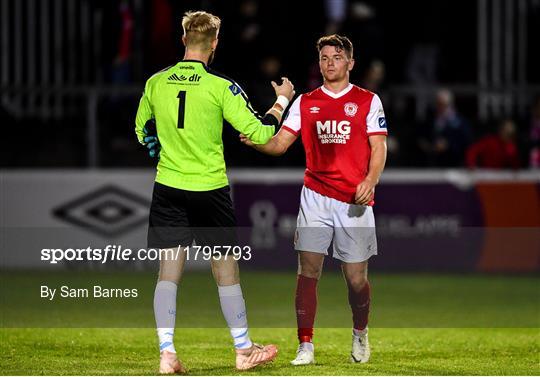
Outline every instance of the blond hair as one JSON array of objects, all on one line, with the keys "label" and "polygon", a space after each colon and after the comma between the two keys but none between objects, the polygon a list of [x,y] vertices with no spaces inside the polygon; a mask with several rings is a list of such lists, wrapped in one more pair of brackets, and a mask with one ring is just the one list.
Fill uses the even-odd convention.
[{"label": "blond hair", "polygon": [[182,20],[182,25],[184,33],[185,41],[187,47],[195,47],[207,49],[210,48],[210,45],[217,37],[221,23],[220,18],[204,11],[186,12]]}]

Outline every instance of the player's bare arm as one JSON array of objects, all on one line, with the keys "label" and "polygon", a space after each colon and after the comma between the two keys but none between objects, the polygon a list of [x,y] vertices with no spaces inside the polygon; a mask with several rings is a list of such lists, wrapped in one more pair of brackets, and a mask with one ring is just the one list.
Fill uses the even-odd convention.
[{"label": "player's bare arm", "polygon": [[262,153],[274,156],[280,156],[284,154],[288,149],[296,140],[299,137],[283,129],[280,129],[277,134],[270,139],[266,144],[259,145],[255,144],[244,135],[240,133],[240,141],[245,144],[252,147]]},{"label": "player's bare arm", "polygon": [[355,204],[368,205],[372,198],[373,200],[375,187],[378,183],[385,165],[387,152],[386,139],[386,135],[374,135],[369,137],[369,141],[371,149],[371,155],[368,174],[364,180],[357,186],[355,198]]}]

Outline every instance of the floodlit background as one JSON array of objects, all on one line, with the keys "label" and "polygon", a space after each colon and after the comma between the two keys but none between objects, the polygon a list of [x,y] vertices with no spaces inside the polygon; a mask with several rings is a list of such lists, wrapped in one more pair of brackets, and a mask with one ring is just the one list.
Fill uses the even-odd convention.
[{"label": "floodlit background", "polygon": [[[346,34],[354,42],[356,65],[351,77],[354,83],[378,93],[382,98],[391,131],[389,141],[389,167],[462,167],[474,164],[474,158],[466,158],[480,148],[475,143],[496,132],[502,120],[510,123],[500,134],[516,151],[501,168],[539,167],[540,57],[538,46],[540,4],[537,0],[413,1],[369,1],[335,0],[302,2],[296,1],[179,1],[157,0],[71,1],[1,0],[2,60],[2,112],[3,134],[13,147],[2,147],[2,165],[8,167],[139,167],[153,165],[133,139],[132,130],[134,113],[145,79],[183,57],[181,18],[185,10],[204,9],[214,12],[223,19],[220,42],[213,67],[236,80],[247,92],[255,108],[263,112],[274,102],[270,82],[285,74],[295,83],[298,93],[314,89],[320,84],[315,43],[321,35],[336,32]],[[303,156],[300,145],[282,159],[262,157],[237,143],[236,136],[229,128],[225,134],[227,159],[230,166],[303,166]],[[456,130],[444,128],[444,111],[449,108],[457,113]],[[25,142],[23,151],[13,145]]]},{"label": "floodlit background", "polygon": [[[350,81],[381,96],[389,128],[387,168],[377,189],[376,214],[379,254],[369,262],[374,297],[370,324],[381,355],[365,374],[539,374],[538,356],[540,239],[540,0],[285,1],[61,0],[0,0],[1,68],[0,117],[2,132],[0,191],[2,328],[2,372],[13,374],[147,374],[153,371],[152,297],[158,263],[135,261],[105,263],[70,261],[53,264],[40,260],[41,249],[115,245],[134,248],[145,247],[147,220],[156,163],[137,142],[134,132],[134,117],[146,78],[183,57],[181,18],[185,10],[207,10],[223,18],[214,68],[239,82],[261,114],[275,101],[270,81],[288,75],[299,94],[321,86],[315,43],[320,36],[334,32],[346,35],[353,41],[356,64]],[[284,350],[283,368],[295,342],[294,296],[296,261],[292,243],[305,162],[300,140],[282,158],[267,157],[241,144],[233,127],[224,127],[225,154],[242,243],[253,247],[253,259],[242,262],[242,281],[252,323],[265,342],[275,337],[292,348]],[[227,345],[226,333],[207,328],[224,326],[207,262],[190,262],[179,302],[177,327],[196,328],[185,341],[192,353],[203,352],[204,328]],[[348,342],[350,319],[345,286],[336,263],[329,258],[319,289],[318,325],[323,339],[337,349]],[[137,348],[140,369],[103,362],[98,353],[94,364],[66,368],[69,358],[94,349],[87,338],[118,353],[105,328],[141,327],[123,340]],[[140,289],[139,298],[129,300],[46,301],[38,296],[42,285],[82,287],[100,285]],[[207,369],[194,369],[194,374],[233,374],[233,370],[217,368],[227,356],[209,352]],[[39,343],[41,361],[28,366],[20,356],[32,344]],[[423,352],[411,339],[425,339],[442,357],[435,361]],[[318,374],[358,374],[354,369],[334,369],[324,358]],[[81,334],[73,348],[73,330],[45,329],[53,327],[95,327]],[[444,350],[437,345],[442,337],[448,341]],[[276,369],[279,374],[299,373],[288,369]],[[76,349],[66,357],[65,348]],[[45,328],[31,333],[26,328]]]}]

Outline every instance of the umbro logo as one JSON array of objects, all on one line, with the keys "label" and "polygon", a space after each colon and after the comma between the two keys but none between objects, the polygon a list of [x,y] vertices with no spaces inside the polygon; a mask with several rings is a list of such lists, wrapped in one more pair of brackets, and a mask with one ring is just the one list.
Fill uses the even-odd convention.
[{"label": "umbro logo", "polygon": [[310,110],[310,113],[314,114],[318,114],[320,110],[320,108],[318,107],[312,107],[308,110]]},{"label": "umbro logo", "polygon": [[148,209],[150,205],[147,200],[132,192],[120,187],[108,185],[94,190],[90,192],[61,205],[53,210],[53,213],[56,218],[79,227],[89,230],[106,237],[115,237],[132,230],[147,220],[148,216]]},{"label": "umbro logo", "polygon": [[168,77],[168,80],[173,81],[185,81],[196,82],[200,81],[201,77],[200,75],[196,74],[196,73],[190,76],[189,78],[183,75],[178,76],[176,73],[175,73]]}]

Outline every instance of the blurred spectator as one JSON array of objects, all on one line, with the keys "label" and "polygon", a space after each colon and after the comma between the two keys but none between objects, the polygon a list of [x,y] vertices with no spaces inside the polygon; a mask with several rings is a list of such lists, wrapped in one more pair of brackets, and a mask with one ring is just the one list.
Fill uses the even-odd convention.
[{"label": "blurred spectator", "polygon": [[322,82],[319,68],[318,64],[311,64],[308,70],[308,74],[307,87],[309,91],[313,90],[322,85]]},{"label": "blurred spectator", "polygon": [[178,50],[180,43],[180,38],[174,33],[173,8],[169,0],[153,0],[150,6],[150,10],[149,25],[150,23],[148,62],[150,72],[154,72],[166,64],[170,65],[177,61],[179,55]]},{"label": "blurred spectator", "polygon": [[271,81],[276,81],[280,78],[282,65],[281,61],[275,56],[267,56],[260,62],[256,80],[250,80],[247,86],[247,91],[250,95],[250,100],[254,108],[260,108],[269,107],[275,102],[275,92],[273,88],[270,84]]},{"label": "blurred spectator", "polygon": [[118,48],[116,56],[113,62],[111,78],[112,82],[121,84],[124,83],[129,83],[131,80],[131,67],[133,32],[133,26],[134,20],[133,11],[128,1],[127,0],[123,0],[119,2],[118,10],[121,22],[120,33],[118,40]]},{"label": "blurred spectator", "polygon": [[529,155],[529,166],[532,168],[540,168],[540,96],[538,96],[535,101],[532,110],[530,128],[530,139],[531,145]]},{"label": "blurred spectator", "polygon": [[[384,103],[389,103],[389,101],[381,92],[385,76],[385,66],[383,62],[379,60],[373,60],[360,81],[360,87],[364,88],[377,94],[383,98]],[[387,137],[387,160],[390,166],[394,166],[398,165],[402,157],[400,153],[400,140],[396,136],[400,134],[402,130],[392,128],[392,132]]]},{"label": "blurred spectator", "polygon": [[251,0],[246,0],[241,3],[240,8],[240,17],[242,28],[240,38],[244,43],[248,44],[254,42],[260,34],[261,30],[261,26],[259,20],[257,19],[259,6],[257,1]]},{"label": "blurred spectator", "polygon": [[[260,3],[254,0],[244,0],[240,2],[238,10],[234,16],[234,22],[229,27],[226,38],[230,42],[227,44],[228,56],[239,57],[248,54],[255,58],[261,55],[264,50],[269,45],[262,39],[268,35],[262,33],[264,26],[263,27],[264,16],[261,14]],[[243,77],[248,77],[252,79],[256,77],[257,66],[253,64],[242,65],[241,72]],[[228,65],[224,68],[232,74],[239,72],[237,59],[225,59]]]},{"label": "blurred spectator", "polygon": [[[135,12],[131,1],[125,0],[119,0],[97,1],[92,1],[94,12],[102,17],[100,34],[107,36],[106,40],[101,42],[99,58],[100,64],[92,67],[92,72],[90,76],[95,75],[97,81],[104,81],[116,84],[123,84],[130,83],[139,79],[133,75],[133,58],[134,52],[137,47],[134,43],[134,24]],[[90,47],[72,45],[69,47],[76,54],[81,54],[82,48],[87,49]],[[74,69],[67,66],[63,69],[69,70]],[[74,13],[71,17],[77,17]]]},{"label": "blurred spectator", "polygon": [[371,63],[365,74],[364,78],[361,81],[361,87],[376,93],[379,93],[385,77],[385,66],[383,62],[379,60],[375,60],[371,62]]},{"label": "blurred spectator", "polygon": [[384,57],[384,34],[381,21],[378,17],[376,6],[377,2],[372,5],[365,1],[353,1],[350,5],[348,14],[342,28],[345,35],[349,37],[355,46],[359,46],[355,50],[355,68],[351,73],[351,82],[359,82],[368,75],[369,71],[373,68],[374,61],[381,61]]},{"label": "blurred spectator", "polygon": [[341,32],[342,25],[345,20],[347,14],[348,0],[325,0],[325,10],[327,17],[327,21],[325,29],[325,34],[328,35],[339,33]]},{"label": "blurred spectator", "polygon": [[453,95],[448,89],[440,89],[436,95],[435,114],[433,119],[428,122],[427,127],[419,141],[419,146],[426,156],[428,160],[428,165],[443,167],[462,166],[465,152],[470,140],[470,129],[468,124],[458,113],[455,108]]},{"label": "blurred spectator", "polygon": [[421,85],[431,84],[437,81],[436,70],[439,52],[437,46],[433,44],[417,44],[412,49],[406,63],[406,75],[410,83]]},{"label": "blurred spectator", "polygon": [[510,168],[517,169],[520,165],[518,150],[516,142],[516,124],[510,119],[502,121],[499,125],[497,135],[487,135],[469,147],[466,154],[466,160],[468,168],[482,168],[501,169]]}]

